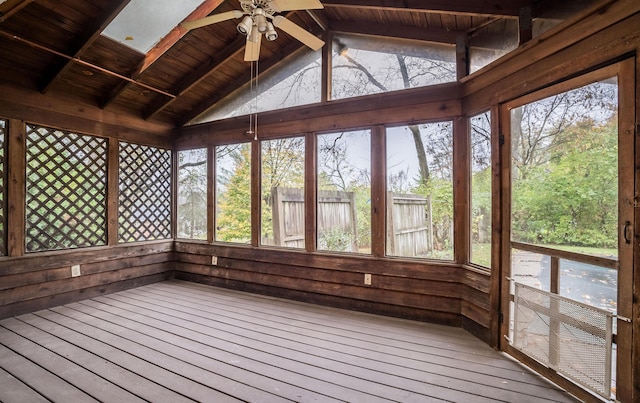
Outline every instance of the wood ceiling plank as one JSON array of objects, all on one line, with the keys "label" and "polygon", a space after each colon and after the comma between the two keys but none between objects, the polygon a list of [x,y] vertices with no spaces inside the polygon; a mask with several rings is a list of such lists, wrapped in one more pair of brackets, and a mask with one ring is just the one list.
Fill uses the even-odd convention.
[{"label": "wood ceiling plank", "polygon": [[[211,58],[208,63],[202,65],[197,69],[185,77],[173,88],[171,92],[180,96],[191,89],[203,80],[209,75],[212,74],[229,60],[235,57],[239,52],[243,51],[246,40],[244,36],[239,36],[230,44],[224,49]],[[175,101],[175,98],[160,98],[150,105],[145,112],[144,117],[148,119],[154,116]]]},{"label": "wood ceiling plank", "polygon": [[[145,71],[172,48],[176,43],[186,35],[188,31],[183,28],[178,24],[173,30],[168,33],[156,46],[147,53],[141,65],[137,67],[133,74],[135,80]],[[224,2],[224,0],[206,0],[181,22],[193,21],[207,16]],[[112,89],[107,96],[102,99],[100,107],[104,108],[112,102],[126,90],[130,83],[128,82],[122,82]]]},{"label": "wood ceiling plank", "polygon": [[515,17],[519,16],[519,11],[521,7],[532,5],[533,1],[527,0],[496,0],[488,2],[473,0],[460,0],[456,1],[446,0],[432,0],[427,2],[423,0],[323,0],[324,7],[339,8],[397,10],[405,11],[450,13],[463,14],[498,15],[502,16]]},{"label": "wood ceiling plank", "polygon": [[[131,0],[120,0],[109,3],[109,7],[105,9],[100,17],[92,21],[87,26],[84,32],[77,38],[69,51],[65,53],[72,54],[74,58],[79,57],[85,50],[89,48],[107,26],[122,10]],[[73,63],[73,60],[63,60],[57,66],[53,66],[48,69],[49,73],[42,80],[40,86],[40,91],[44,94],[50,89],[64,72],[68,70]]]},{"label": "wood ceiling plank", "polygon": [[[156,45],[147,53],[144,61],[136,74],[137,76],[143,72],[163,55],[181,39],[188,31],[179,24],[175,27]],[[206,0],[183,20],[182,23],[194,21],[206,17],[225,1],[223,0]]]}]

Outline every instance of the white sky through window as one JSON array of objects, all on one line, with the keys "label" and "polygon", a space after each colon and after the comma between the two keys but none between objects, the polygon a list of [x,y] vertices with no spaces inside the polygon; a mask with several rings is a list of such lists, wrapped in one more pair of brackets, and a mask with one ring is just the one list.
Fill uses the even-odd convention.
[{"label": "white sky through window", "polygon": [[106,36],[135,49],[142,53],[146,53],[187,16],[201,4],[204,0],[132,0],[102,33]]}]

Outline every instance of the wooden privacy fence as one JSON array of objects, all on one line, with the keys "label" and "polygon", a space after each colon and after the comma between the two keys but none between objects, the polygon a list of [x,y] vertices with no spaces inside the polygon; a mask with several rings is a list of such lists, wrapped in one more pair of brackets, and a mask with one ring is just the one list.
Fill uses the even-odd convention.
[{"label": "wooden privacy fence", "polygon": [[[418,195],[387,192],[388,202],[393,207],[387,211],[387,254],[398,256],[418,256],[427,254],[433,251],[433,241],[430,198]],[[344,239],[332,241],[340,243],[340,251],[358,252],[357,235],[357,218],[354,192],[319,190],[318,195],[317,218],[317,227],[319,239],[324,237],[325,249],[338,250],[337,245],[331,244],[325,238],[340,236]],[[273,239],[262,239],[263,244],[299,248],[305,248],[304,235],[305,214],[303,189],[296,188],[274,187],[271,194]]]},{"label": "wooden privacy fence", "polygon": [[395,256],[420,256],[433,252],[433,244],[431,203],[430,198],[419,195],[387,192],[387,205],[393,207],[387,210],[387,254]]},{"label": "wooden privacy fence", "polygon": [[[299,188],[273,187],[271,196],[272,212],[273,239],[262,239],[263,244],[299,248],[305,248],[304,233],[305,216],[304,201],[304,190]],[[350,192],[318,190],[317,223],[318,235],[330,231],[339,231],[347,236],[349,240],[346,251],[357,251],[357,227],[355,203],[355,194]]]}]

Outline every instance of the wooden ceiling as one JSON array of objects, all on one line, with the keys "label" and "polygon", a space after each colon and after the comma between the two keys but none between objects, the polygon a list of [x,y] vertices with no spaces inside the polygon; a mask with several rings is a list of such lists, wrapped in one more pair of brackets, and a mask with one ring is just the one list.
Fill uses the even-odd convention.
[{"label": "wooden ceiling", "polygon": [[[145,55],[99,34],[131,0],[8,0],[0,5],[0,80],[49,94],[87,103],[109,110],[122,111],[178,127],[183,125],[247,82],[250,76],[250,63],[243,61],[245,38],[236,31],[237,20],[227,21],[187,32],[178,26]],[[546,17],[565,18],[568,11],[558,5],[571,4],[573,9],[583,6],[586,0],[548,1],[553,6],[554,16],[540,0],[323,0],[324,10],[289,12],[288,18],[319,37],[325,38],[334,33],[351,33],[412,39],[453,44],[494,22],[518,19],[524,9]],[[264,71],[280,62],[288,55],[305,46],[282,32],[275,42],[263,42],[260,59],[260,70]],[[238,0],[207,0],[186,19],[197,19],[210,14],[239,9]]]}]

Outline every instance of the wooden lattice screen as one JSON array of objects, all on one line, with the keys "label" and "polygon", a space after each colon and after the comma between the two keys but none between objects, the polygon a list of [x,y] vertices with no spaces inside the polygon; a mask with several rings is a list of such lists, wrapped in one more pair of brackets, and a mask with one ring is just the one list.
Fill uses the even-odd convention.
[{"label": "wooden lattice screen", "polygon": [[72,133],[39,126],[27,125],[26,180],[26,213],[25,244],[27,252],[66,249],[102,245],[106,244],[107,147],[107,139]]},{"label": "wooden lattice screen", "polygon": [[119,161],[119,242],[123,243],[159,239],[167,239],[171,237],[171,178],[172,174],[171,151],[153,147],[120,142]]},{"label": "wooden lattice screen", "polygon": [[5,134],[7,122],[4,120],[0,120],[0,255],[6,255],[5,229],[5,208],[4,210],[5,198],[4,196],[5,192],[5,144]]}]

